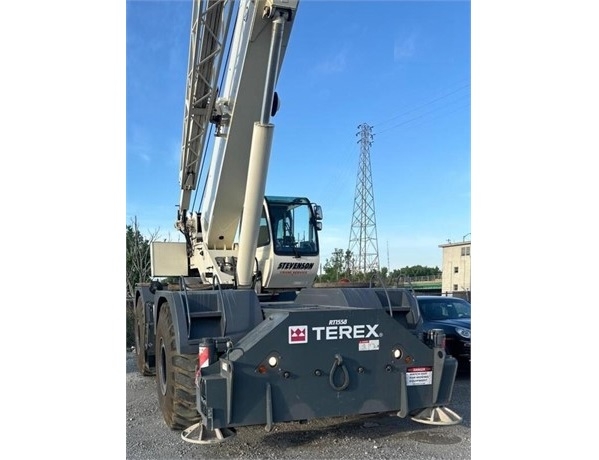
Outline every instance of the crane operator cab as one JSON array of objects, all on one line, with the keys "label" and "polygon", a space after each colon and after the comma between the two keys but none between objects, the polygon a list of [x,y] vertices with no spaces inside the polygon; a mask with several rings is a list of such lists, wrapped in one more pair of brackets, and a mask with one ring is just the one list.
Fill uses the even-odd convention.
[{"label": "crane operator cab", "polygon": [[256,255],[257,261],[261,271],[261,283],[256,287],[259,293],[263,286],[271,290],[295,288],[299,289],[311,286],[317,274],[319,266],[319,254],[318,231],[322,229],[322,211],[320,206],[313,204],[306,198],[266,196],[265,202],[260,221]]}]

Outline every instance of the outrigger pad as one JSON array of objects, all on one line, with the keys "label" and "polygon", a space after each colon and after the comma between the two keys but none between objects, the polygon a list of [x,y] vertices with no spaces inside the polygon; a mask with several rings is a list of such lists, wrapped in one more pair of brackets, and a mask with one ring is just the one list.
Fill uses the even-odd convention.
[{"label": "outrigger pad", "polygon": [[431,408],[425,408],[416,415],[410,418],[414,421],[419,423],[437,425],[454,425],[459,423],[462,421],[462,417],[461,417],[451,410],[445,407],[435,407]]},{"label": "outrigger pad", "polygon": [[[196,444],[214,444],[223,442],[235,436],[237,432],[233,429],[225,428],[221,429],[217,428],[211,431],[209,430],[200,422],[193,425],[182,431],[181,436],[184,441]],[[197,434],[196,438],[192,437]]]}]

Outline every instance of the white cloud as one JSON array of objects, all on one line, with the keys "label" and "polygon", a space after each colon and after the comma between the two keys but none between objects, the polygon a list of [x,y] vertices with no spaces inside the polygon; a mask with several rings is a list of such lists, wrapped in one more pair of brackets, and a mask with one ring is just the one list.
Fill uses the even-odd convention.
[{"label": "white cloud", "polygon": [[144,129],[134,125],[130,130],[130,135],[127,140],[127,155],[133,155],[147,163],[151,162],[151,149],[152,151],[151,143]]},{"label": "white cloud", "polygon": [[399,38],[395,40],[394,49],[394,60],[397,61],[403,60],[412,57],[415,53],[416,44],[415,46],[416,38],[415,33],[411,33],[407,38]]},{"label": "white cloud", "polygon": [[327,75],[335,73],[339,73],[345,70],[347,63],[347,56],[348,52],[347,48],[344,48],[328,59],[326,61],[322,62],[316,66],[316,70],[318,73]]}]

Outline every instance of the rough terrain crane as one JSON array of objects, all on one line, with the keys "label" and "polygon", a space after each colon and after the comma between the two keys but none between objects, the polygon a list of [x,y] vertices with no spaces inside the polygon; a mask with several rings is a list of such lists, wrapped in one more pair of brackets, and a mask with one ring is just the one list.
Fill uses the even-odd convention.
[{"label": "rough terrain crane", "polygon": [[[236,427],[263,423],[269,431],[275,423],[344,415],[393,412],[423,423],[456,424],[462,419],[445,406],[450,401],[457,368],[456,360],[444,352],[444,333],[438,329],[419,337],[416,332],[421,320],[416,299],[408,289],[379,287],[363,288],[312,288],[319,264],[318,232],[322,229],[322,210],[304,197],[265,196],[266,179],[274,128],[269,119],[278,111],[278,96],[274,90],[300,0],[193,0],[180,175],[181,193],[176,225],[186,238],[184,243],[151,243],[152,283],[136,287],[136,346],[138,369],[145,375],[155,374],[159,404],[168,428],[181,429],[183,439],[196,443],[219,442],[234,435]],[[203,157],[211,124],[215,132],[211,160],[199,213],[190,209],[191,198],[198,185]],[[164,287],[158,278],[179,276],[179,287]],[[218,85],[219,76],[225,76],[222,91]],[[221,64],[226,53],[228,58],[221,72]]]}]

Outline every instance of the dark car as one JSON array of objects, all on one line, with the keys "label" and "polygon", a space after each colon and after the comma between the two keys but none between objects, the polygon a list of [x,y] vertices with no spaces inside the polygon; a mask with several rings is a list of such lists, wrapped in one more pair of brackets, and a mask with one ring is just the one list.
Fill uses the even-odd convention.
[{"label": "dark car", "polygon": [[446,352],[458,360],[458,367],[463,370],[470,368],[471,350],[471,304],[465,300],[456,297],[436,296],[417,296],[418,303],[422,318],[422,331],[426,332],[431,329],[443,329],[446,335]]}]

